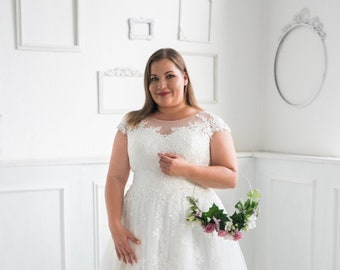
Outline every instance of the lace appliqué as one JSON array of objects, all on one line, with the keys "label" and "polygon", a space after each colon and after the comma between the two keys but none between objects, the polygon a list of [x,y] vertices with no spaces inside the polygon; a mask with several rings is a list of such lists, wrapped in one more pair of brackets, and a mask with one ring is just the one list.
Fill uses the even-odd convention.
[{"label": "lace appliqu\u00e9", "polygon": [[174,121],[159,120],[151,117],[148,117],[140,122],[137,127],[128,127],[126,124],[126,120],[124,117],[117,127],[123,134],[127,134],[129,132],[139,128],[147,128],[152,130],[162,135],[168,135],[176,131],[186,128],[203,132],[204,133],[208,133],[209,137],[210,137],[216,132],[224,130],[231,132],[229,127],[220,117],[215,114],[210,112],[202,111],[192,116],[187,118]]}]

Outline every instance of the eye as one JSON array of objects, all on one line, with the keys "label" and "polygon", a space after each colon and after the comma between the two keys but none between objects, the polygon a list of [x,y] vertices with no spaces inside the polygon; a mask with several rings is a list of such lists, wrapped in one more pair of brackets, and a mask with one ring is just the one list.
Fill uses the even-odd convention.
[{"label": "eye", "polygon": [[150,82],[153,82],[158,80],[158,77],[154,76],[150,78]]},{"label": "eye", "polygon": [[174,78],[176,76],[173,74],[169,74],[165,77],[168,79]]}]

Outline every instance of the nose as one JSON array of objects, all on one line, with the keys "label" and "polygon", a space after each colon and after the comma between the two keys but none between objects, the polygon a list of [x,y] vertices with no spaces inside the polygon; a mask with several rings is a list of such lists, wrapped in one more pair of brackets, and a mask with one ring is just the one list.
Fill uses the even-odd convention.
[{"label": "nose", "polygon": [[166,80],[162,78],[160,78],[158,82],[158,89],[162,90],[165,89],[167,84],[166,85]]}]

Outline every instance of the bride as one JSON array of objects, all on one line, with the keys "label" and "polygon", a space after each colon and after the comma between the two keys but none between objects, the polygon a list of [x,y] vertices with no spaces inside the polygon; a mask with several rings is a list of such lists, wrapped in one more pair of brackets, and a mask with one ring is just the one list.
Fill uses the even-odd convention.
[{"label": "bride", "polygon": [[[163,270],[203,270],[210,269],[243,270],[247,269],[244,258],[237,241],[226,240],[215,235],[204,233],[199,225],[187,222],[186,218],[190,207],[187,196],[199,197],[200,207],[204,212],[214,203],[223,209],[221,201],[213,189],[226,188],[234,188],[237,183],[238,168],[234,145],[229,128],[219,116],[201,109],[196,102],[188,71],[181,55],[175,49],[165,48],[154,52],[147,62],[144,75],[145,101],[144,106],[139,110],[128,113],[120,123],[114,140],[105,190],[105,194],[109,225],[115,249],[111,254],[113,262],[108,269]],[[133,183],[124,197],[124,190],[131,170],[134,174]]]}]

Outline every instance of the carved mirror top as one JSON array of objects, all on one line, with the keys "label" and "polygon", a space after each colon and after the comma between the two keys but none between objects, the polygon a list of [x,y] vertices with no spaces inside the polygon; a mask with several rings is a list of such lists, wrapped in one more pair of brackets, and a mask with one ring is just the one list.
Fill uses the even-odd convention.
[{"label": "carved mirror top", "polygon": [[315,100],[322,88],[325,79],[327,67],[327,53],[324,41],[326,36],[323,26],[318,17],[311,17],[308,9],[304,8],[299,13],[294,16],[292,21],[283,27],[275,57],[274,70],[274,76],[276,87],[282,99],[288,104],[294,106],[306,106]]},{"label": "carved mirror top", "polygon": [[323,25],[320,21],[318,17],[311,17],[310,12],[307,8],[303,8],[299,13],[294,16],[293,17],[293,21],[284,26],[282,30],[282,35],[280,39],[284,38],[284,37],[289,31],[298,26],[302,26],[303,25],[309,27],[310,27],[319,35],[322,40],[324,40],[326,36],[326,34],[323,29]]}]

